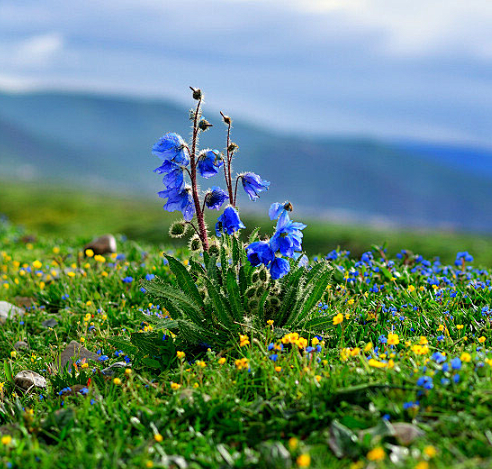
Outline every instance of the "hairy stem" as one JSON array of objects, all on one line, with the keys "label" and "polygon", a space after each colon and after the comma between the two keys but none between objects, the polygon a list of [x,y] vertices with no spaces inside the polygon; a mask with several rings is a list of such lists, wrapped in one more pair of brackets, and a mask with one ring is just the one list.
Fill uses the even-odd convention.
[{"label": "hairy stem", "polygon": [[[229,200],[234,208],[236,206],[236,202],[232,196],[232,186],[231,169],[232,155],[230,154],[229,147],[231,143],[231,122],[227,126],[227,172],[226,177],[227,187],[229,190]],[[226,169],[224,164],[224,173]]]},{"label": "hairy stem", "polygon": [[236,179],[235,185],[234,198],[234,204],[233,202],[234,208],[236,205],[237,197],[238,183],[241,176],[238,176]]},{"label": "hairy stem", "polygon": [[190,155],[190,175],[192,186],[192,191],[199,231],[198,232],[204,251],[208,251],[209,246],[207,229],[206,229],[203,210],[201,208],[198,193],[196,162],[196,148],[199,129],[198,126],[198,121],[202,99],[200,98],[197,105],[194,118],[192,144],[192,149]]}]

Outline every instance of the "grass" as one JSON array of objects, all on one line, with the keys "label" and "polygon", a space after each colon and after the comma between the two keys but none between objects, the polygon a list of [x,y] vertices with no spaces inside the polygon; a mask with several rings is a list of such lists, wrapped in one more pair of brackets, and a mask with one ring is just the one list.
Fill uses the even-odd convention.
[{"label": "grass", "polygon": [[[34,302],[24,317],[8,320],[0,329],[0,355],[3,361],[0,413],[0,462],[4,467],[55,468],[283,468],[287,467],[336,468],[486,468],[492,466],[491,399],[492,358],[490,330],[491,272],[466,263],[449,267],[412,255],[391,260],[378,250],[360,259],[338,252],[331,283],[316,311],[330,318],[330,325],[321,338],[277,333],[274,323],[259,330],[244,329],[244,337],[233,337],[224,350],[181,351],[163,370],[127,364],[108,377],[100,371],[112,363],[124,360],[126,353],[111,345],[112,340],[140,332],[166,335],[166,341],[175,341],[167,331],[154,329],[152,319],[167,314],[141,291],[139,280],[151,274],[165,279],[171,276],[163,250],[187,262],[189,251],[118,238],[118,256],[84,258],[81,251],[86,233],[78,237],[38,236],[34,241],[22,240],[23,232],[9,223],[0,224],[0,299],[19,305],[23,296]],[[82,361],[72,373],[57,371],[52,365],[71,340],[77,340],[102,358],[86,367]],[[11,376],[27,368],[47,378],[47,388],[23,392],[14,386]],[[87,395],[62,391],[77,384],[87,385]],[[26,339],[31,349],[15,351],[14,343]],[[57,326],[44,328],[42,322],[55,317]]]}]

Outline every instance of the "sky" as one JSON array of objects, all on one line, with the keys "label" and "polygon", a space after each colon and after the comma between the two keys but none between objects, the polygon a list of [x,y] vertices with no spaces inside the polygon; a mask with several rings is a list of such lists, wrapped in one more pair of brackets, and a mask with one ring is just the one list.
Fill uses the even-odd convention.
[{"label": "sky", "polygon": [[170,99],[190,104],[189,84],[204,90],[208,106],[288,133],[359,136],[393,139],[414,139],[492,147],[492,0],[182,0],[0,0],[0,89],[18,92],[31,89],[80,90]]}]

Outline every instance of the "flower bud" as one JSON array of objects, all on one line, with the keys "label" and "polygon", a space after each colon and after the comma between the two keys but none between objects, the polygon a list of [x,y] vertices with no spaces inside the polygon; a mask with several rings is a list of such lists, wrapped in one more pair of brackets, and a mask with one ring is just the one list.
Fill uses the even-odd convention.
[{"label": "flower bud", "polygon": [[202,248],[202,244],[200,238],[199,239],[198,235],[194,235],[191,239],[189,245],[189,247],[190,251],[195,252],[200,251]]},{"label": "flower bud", "polygon": [[269,279],[269,274],[267,269],[262,266],[262,267],[259,272],[259,275],[260,281],[264,283],[268,281]]},{"label": "flower bud", "polygon": [[188,225],[183,221],[175,221],[171,226],[169,230],[169,235],[173,238],[181,238],[185,236],[188,228]]},{"label": "flower bud", "polygon": [[200,89],[196,88],[196,89],[190,86],[190,88],[192,91],[192,93],[193,99],[197,100],[201,100],[203,97],[202,92]]},{"label": "flower bud", "polygon": [[223,119],[223,122],[227,125],[231,125],[232,121],[232,120],[229,116],[225,115],[221,112],[220,113]]},{"label": "flower bud", "polygon": [[284,209],[287,211],[293,211],[293,207],[291,203],[290,202],[286,202],[284,205]]},{"label": "flower bud", "polygon": [[209,251],[208,251],[211,256],[217,256],[217,258],[220,254],[220,246],[215,242],[211,242],[209,247]]},{"label": "flower bud", "polygon": [[209,123],[206,119],[201,119],[198,125],[199,129],[203,131],[203,132],[207,130],[208,128],[213,126],[213,125]]},{"label": "flower bud", "polygon": [[230,153],[234,153],[239,148],[238,145],[233,142],[231,142],[228,148],[228,150]]}]

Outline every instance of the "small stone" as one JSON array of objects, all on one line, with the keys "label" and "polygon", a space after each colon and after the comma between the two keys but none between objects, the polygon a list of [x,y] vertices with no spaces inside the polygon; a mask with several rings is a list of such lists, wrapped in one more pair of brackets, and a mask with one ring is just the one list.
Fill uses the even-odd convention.
[{"label": "small stone", "polygon": [[9,303],[5,301],[0,301],[0,323],[4,323],[8,318],[12,319],[15,317],[19,316],[23,316],[25,311],[23,309]]},{"label": "small stone", "polygon": [[13,347],[14,347],[15,350],[29,349],[30,348],[27,342],[23,341],[19,341],[15,343]]},{"label": "small stone", "polygon": [[84,247],[84,254],[87,249],[91,249],[95,254],[103,255],[109,253],[116,253],[117,249],[117,245],[115,237],[113,235],[107,234],[95,239]]},{"label": "small stone", "polygon": [[71,341],[66,348],[61,354],[58,361],[54,365],[56,369],[59,365],[61,370],[62,368],[63,370],[69,363],[71,367],[75,361],[84,359],[87,360],[98,361],[99,355],[90,351],[76,341]]},{"label": "small stone", "polygon": [[117,368],[126,368],[130,366],[132,366],[131,365],[125,362],[120,361],[115,363],[108,367],[100,371],[103,375],[112,376]]},{"label": "small stone", "polygon": [[425,435],[425,434],[421,429],[414,425],[408,423],[402,422],[398,422],[393,424],[392,424],[395,431],[395,436],[398,441],[401,445],[407,446],[411,444],[414,440]]},{"label": "small stone", "polygon": [[56,327],[58,323],[55,319],[51,318],[51,319],[46,320],[41,323],[42,326],[46,328],[52,328]]},{"label": "small stone", "polygon": [[32,387],[45,388],[47,383],[45,378],[37,373],[30,370],[22,370],[14,377],[14,381],[17,386],[25,390],[30,390]]}]

